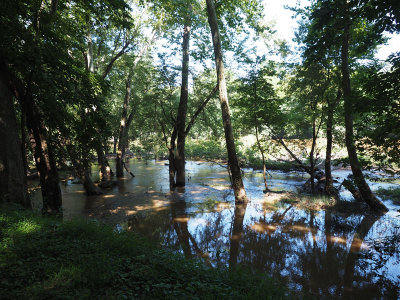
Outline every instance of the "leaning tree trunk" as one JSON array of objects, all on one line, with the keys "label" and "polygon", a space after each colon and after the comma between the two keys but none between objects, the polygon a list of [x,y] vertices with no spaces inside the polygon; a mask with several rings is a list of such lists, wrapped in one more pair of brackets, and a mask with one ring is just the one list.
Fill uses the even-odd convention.
[{"label": "leaning tree trunk", "polygon": [[130,72],[126,80],[126,85],[125,94],[122,113],[121,118],[119,130],[118,147],[116,161],[116,176],[120,178],[121,177],[123,177],[123,161],[126,144],[125,143],[125,138],[126,134],[125,133],[126,129],[127,117],[127,113],[131,96],[131,79],[132,77]]},{"label": "leaning tree trunk", "polygon": [[4,201],[9,202],[18,203],[26,207],[32,207],[27,192],[26,176],[24,169],[23,157],[21,151],[21,147],[18,135],[16,117],[11,93],[5,79],[0,77],[0,152],[0,202]]},{"label": "leaning tree trunk", "polygon": [[315,192],[315,184],[314,180],[315,176],[315,162],[314,155],[316,143],[316,123],[315,118],[313,115],[312,133],[313,137],[312,138],[312,145],[310,153],[310,175],[311,193],[314,194]]},{"label": "leaning tree trunk", "polygon": [[389,211],[380,200],[375,197],[365,179],[358,159],[354,140],[353,125],[353,114],[351,90],[348,58],[349,54],[349,39],[350,21],[348,16],[345,22],[344,29],[342,38],[341,59],[342,86],[344,101],[345,127],[345,141],[348,153],[349,160],[351,167],[355,183],[363,198],[373,210],[384,211]]},{"label": "leaning tree trunk", "polygon": [[183,35],[182,50],[183,54],[182,61],[182,79],[180,100],[178,110],[177,118],[176,122],[177,130],[177,149],[175,157],[176,179],[176,186],[185,186],[185,145],[186,133],[185,131],[188,100],[188,89],[189,67],[189,48],[191,25],[191,6],[189,3],[187,16],[185,20]]},{"label": "leaning tree trunk", "polygon": [[219,95],[222,113],[222,116],[228,155],[228,161],[232,176],[232,184],[234,191],[236,202],[243,202],[247,201],[246,193],[244,187],[235,147],[233,132],[230,115],[230,111],[227,92],[226,83],[224,72],[224,68],[221,44],[215,7],[214,0],[207,0],[208,21],[211,29],[215,58],[219,91]]}]

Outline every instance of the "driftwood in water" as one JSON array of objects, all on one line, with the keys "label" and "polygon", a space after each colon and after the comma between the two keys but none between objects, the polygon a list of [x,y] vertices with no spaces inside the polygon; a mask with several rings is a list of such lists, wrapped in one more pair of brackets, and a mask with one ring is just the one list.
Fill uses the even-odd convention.
[{"label": "driftwood in water", "polygon": [[344,179],[341,185],[343,185],[346,189],[350,191],[353,196],[357,201],[361,201],[363,200],[360,192],[351,180],[347,179]]},{"label": "driftwood in water", "polygon": [[123,161],[122,163],[126,171],[133,177],[135,177],[135,176],[130,170],[127,166],[125,162]]}]

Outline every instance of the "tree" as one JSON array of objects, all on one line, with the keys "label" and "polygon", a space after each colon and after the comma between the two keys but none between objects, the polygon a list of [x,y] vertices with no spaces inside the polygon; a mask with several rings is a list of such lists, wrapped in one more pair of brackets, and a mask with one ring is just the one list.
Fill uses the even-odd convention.
[{"label": "tree", "polygon": [[[354,59],[370,54],[372,49],[381,41],[381,36],[380,32],[375,30],[374,24],[368,23],[362,16],[362,7],[353,2],[349,3],[344,0],[332,1],[320,1],[314,4],[310,17],[312,21],[313,32],[322,31],[324,35],[311,35],[309,40],[310,50],[311,53],[317,53],[321,56],[329,49],[340,49],[340,64],[342,79],[341,88],[343,93],[344,105],[345,131],[345,141],[350,163],[354,177],[354,181],[361,194],[363,199],[368,203],[371,208],[380,211],[387,211],[387,208],[374,196],[365,180],[358,158],[355,145],[353,128],[354,108],[353,110],[354,96],[351,89],[350,64],[349,58]],[[362,31],[356,29],[361,27],[365,29]]]},{"label": "tree", "polygon": [[230,111],[226,86],[226,82],[225,78],[221,42],[219,33],[218,24],[215,8],[214,0],[206,0],[207,6],[208,19],[211,30],[212,39],[214,47],[215,62],[216,66],[218,83],[219,95],[221,107],[223,123],[225,135],[226,145],[228,153],[228,162],[232,177],[232,184],[235,196],[235,202],[246,202],[247,200],[246,194],[243,183],[240,169],[237,157],[230,115]]},{"label": "tree", "polygon": [[0,149],[0,188],[1,202],[5,201],[8,202],[19,203],[26,207],[32,207],[27,192],[27,188],[26,177],[24,172],[23,157],[21,152],[20,141],[18,136],[16,118],[14,106],[12,99],[12,95],[9,88],[7,78],[4,78],[4,72],[2,72],[5,66],[0,67],[1,74],[0,81],[0,137],[1,142]]}]

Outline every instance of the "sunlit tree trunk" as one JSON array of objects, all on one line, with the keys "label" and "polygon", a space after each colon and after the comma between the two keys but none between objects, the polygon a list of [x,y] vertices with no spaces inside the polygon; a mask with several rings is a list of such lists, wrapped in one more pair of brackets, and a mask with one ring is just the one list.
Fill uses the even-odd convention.
[{"label": "sunlit tree trunk", "polygon": [[232,184],[235,196],[235,202],[243,202],[247,201],[246,193],[244,187],[236,152],[230,113],[224,70],[223,57],[216,13],[215,8],[214,0],[206,0],[207,6],[208,20],[211,30],[214,49],[218,85],[219,89],[219,95],[222,113],[222,116],[228,155],[228,161],[232,176]]},{"label": "sunlit tree trunk", "polygon": [[365,179],[358,159],[354,140],[353,125],[353,112],[350,80],[349,67],[349,57],[350,19],[347,15],[344,21],[344,26],[342,39],[341,58],[342,86],[344,100],[345,128],[345,139],[349,160],[354,178],[354,181],[361,194],[363,200],[367,202],[371,209],[381,211],[388,211],[385,205],[375,197]]},{"label": "sunlit tree trunk", "polygon": [[176,179],[176,186],[185,186],[185,147],[186,131],[185,131],[188,100],[188,89],[189,67],[189,53],[191,26],[191,5],[189,2],[187,16],[185,19],[183,34],[182,50],[183,54],[182,63],[182,79],[180,100],[178,110],[177,118],[176,122],[177,130],[177,149],[175,157]]},{"label": "sunlit tree trunk", "polygon": [[21,147],[18,135],[16,117],[11,93],[5,79],[0,77],[0,160],[0,202],[4,201],[9,202],[18,203],[30,208],[31,204],[27,192],[26,176],[24,169],[23,157],[21,151]]}]

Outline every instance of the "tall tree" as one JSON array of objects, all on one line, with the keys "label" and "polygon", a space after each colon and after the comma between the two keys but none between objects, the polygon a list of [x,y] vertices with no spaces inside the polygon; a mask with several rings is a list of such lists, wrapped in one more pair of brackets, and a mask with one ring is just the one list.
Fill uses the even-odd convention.
[{"label": "tall tree", "polygon": [[214,49],[215,60],[219,93],[225,137],[228,156],[228,162],[232,177],[232,184],[234,191],[236,202],[246,202],[247,198],[237,157],[231,121],[229,104],[225,76],[221,42],[218,25],[217,17],[215,9],[215,4],[213,0],[206,0],[207,6],[208,20],[211,30],[211,32]]},{"label": "tall tree", "polygon": [[376,24],[367,21],[363,16],[363,6],[355,2],[349,2],[345,0],[339,0],[335,1],[320,1],[313,3],[311,16],[311,27],[306,55],[311,53],[314,58],[322,58],[329,50],[334,50],[340,52],[341,86],[344,103],[345,133],[345,138],[346,146],[355,184],[359,190],[362,197],[369,205],[373,209],[380,211],[388,211],[383,203],[376,198],[369,187],[365,179],[358,159],[354,137],[353,121],[354,117],[354,104],[355,96],[351,88],[351,65],[357,58],[368,57],[371,53],[382,40],[381,31],[377,30]]},{"label": "tall tree", "polygon": [[19,203],[26,207],[32,207],[27,192],[26,175],[24,171],[23,157],[21,151],[20,143],[18,135],[15,111],[11,93],[7,79],[3,77],[5,73],[1,72],[0,83],[0,138],[1,142],[0,149],[0,202],[6,201],[8,202]]}]

